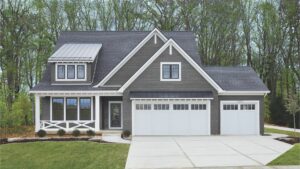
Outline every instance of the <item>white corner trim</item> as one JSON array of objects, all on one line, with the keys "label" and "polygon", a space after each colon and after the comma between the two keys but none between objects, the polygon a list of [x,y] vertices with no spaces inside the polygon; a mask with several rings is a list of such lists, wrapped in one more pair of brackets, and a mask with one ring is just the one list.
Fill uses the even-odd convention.
[{"label": "white corner trim", "polygon": [[168,41],[167,40],[167,38],[156,28],[148,34],[131,52],[120,62],[117,65],[117,66],[112,69],[98,84],[93,87],[96,87],[103,86],[111,77],[117,73],[119,69],[125,65],[142,47],[154,36],[154,41],[158,42],[157,41],[157,36],[164,42]]},{"label": "white corner trim", "polygon": [[223,91],[218,93],[220,94],[218,95],[265,95],[271,92],[269,91]]},{"label": "white corner trim", "polygon": [[171,45],[192,65],[198,72],[199,73],[215,88],[218,92],[222,92],[223,91],[221,87],[202,69],[185,51],[172,39],[170,39],[151,57],[130,79],[119,89],[119,92],[124,92],[125,89],[148,67],[149,67],[151,63],[160,56],[162,52],[163,52]]},{"label": "white corner trim", "polygon": [[[160,65],[160,81],[181,81],[181,71],[182,73],[181,68],[181,62],[161,62]],[[179,76],[178,74],[179,78],[177,79],[164,79],[163,76],[163,65],[165,65],[166,64],[178,64],[179,66]]]}]

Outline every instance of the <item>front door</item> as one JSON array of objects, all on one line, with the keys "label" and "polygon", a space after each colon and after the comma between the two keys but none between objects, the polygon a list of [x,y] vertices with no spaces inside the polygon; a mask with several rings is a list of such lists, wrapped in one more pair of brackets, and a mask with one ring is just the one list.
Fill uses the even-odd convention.
[{"label": "front door", "polygon": [[109,128],[112,129],[122,129],[122,102],[118,101],[110,101],[109,104]]}]

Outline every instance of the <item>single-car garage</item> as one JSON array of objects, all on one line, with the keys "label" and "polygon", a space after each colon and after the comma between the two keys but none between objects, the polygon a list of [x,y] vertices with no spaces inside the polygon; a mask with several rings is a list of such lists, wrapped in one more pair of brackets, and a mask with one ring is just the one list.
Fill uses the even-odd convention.
[{"label": "single-car garage", "polygon": [[210,135],[210,100],[186,99],[164,99],[154,100],[149,99],[145,100],[133,100],[133,126],[133,134],[136,135]]},{"label": "single-car garage", "polygon": [[259,135],[259,101],[221,101],[220,103],[221,125],[220,124],[221,135]]}]

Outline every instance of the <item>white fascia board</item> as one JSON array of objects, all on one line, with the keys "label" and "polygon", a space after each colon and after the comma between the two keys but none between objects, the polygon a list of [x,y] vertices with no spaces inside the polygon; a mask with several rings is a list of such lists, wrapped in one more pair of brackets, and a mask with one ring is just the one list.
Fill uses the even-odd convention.
[{"label": "white fascia board", "polygon": [[130,98],[130,100],[213,100],[213,98]]},{"label": "white fascia board", "polygon": [[241,95],[265,95],[271,92],[269,91],[225,91],[217,93],[220,95],[227,95],[231,96],[238,95],[236,96]]},{"label": "white fascia board", "polygon": [[156,35],[156,36],[160,37],[160,39],[164,42],[168,41],[167,40],[167,38],[156,28],[148,34],[131,52],[111,71],[96,85],[94,87],[104,86],[107,81],[117,73],[119,69],[125,65],[142,47],[154,36]]},{"label": "white fascia board", "polygon": [[192,65],[209,83],[219,92],[221,92],[223,91],[221,87],[219,87],[217,83],[213,81],[213,79],[188,55],[173,39],[169,39],[151,58],[129,79],[119,90],[119,92],[123,92],[146,68],[150,66],[151,63],[156,59],[171,45]]},{"label": "white fascia board", "polygon": [[96,90],[98,91],[91,90],[89,91],[29,91],[30,94],[33,94],[43,96],[63,95],[70,95],[78,96],[76,95],[85,96],[118,96],[123,96],[123,93],[115,90],[108,90],[102,91]]}]

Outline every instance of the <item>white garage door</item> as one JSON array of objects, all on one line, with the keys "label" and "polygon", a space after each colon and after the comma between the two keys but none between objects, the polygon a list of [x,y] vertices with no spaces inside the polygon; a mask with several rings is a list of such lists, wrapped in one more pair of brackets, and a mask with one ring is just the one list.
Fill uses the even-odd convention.
[{"label": "white garage door", "polygon": [[259,101],[221,101],[220,110],[221,108],[221,135],[258,135],[259,133]]},{"label": "white garage door", "polygon": [[171,100],[173,101],[163,100],[155,101],[145,100],[141,101],[133,100],[132,108],[133,112],[133,120],[132,118],[133,135],[210,135],[210,101],[208,100],[203,101],[181,100]]}]

